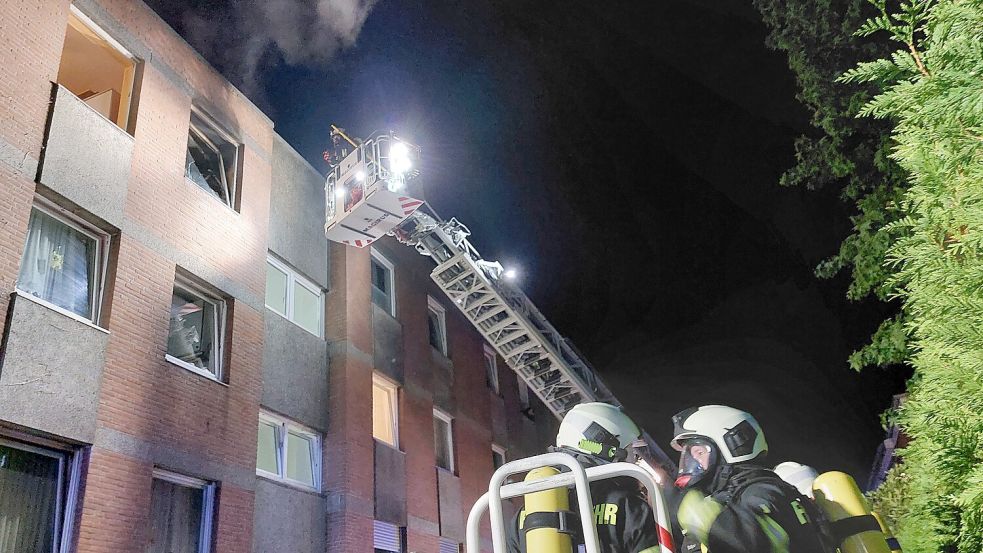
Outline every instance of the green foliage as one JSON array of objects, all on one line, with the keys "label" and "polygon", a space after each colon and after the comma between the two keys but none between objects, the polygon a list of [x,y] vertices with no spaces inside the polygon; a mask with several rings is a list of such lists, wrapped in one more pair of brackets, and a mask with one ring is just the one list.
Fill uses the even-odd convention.
[{"label": "green foliage", "polygon": [[[854,34],[869,18],[888,17],[865,0],[753,0],[770,30],[768,45],[786,53],[800,88],[798,98],[810,111],[815,133],[797,138],[795,145],[797,163],[782,176],[780,184],[815,189],[833,186],[840,190],[843,200],[857,206],[851,220],[854,229],[843,241],[837,253],[819,264],[815,272],[821,278],[830,278],[847,269],[851,277],[847,292],[848,299],[858,300],[871,295],[885,300],[892,295],[889,278],[893,269],[884,262],[892,238],[886,227],[900,215],[896,207],[907,186],[904,175],[889,156],[891,145],[889,122],[855,117],[882,85],[911,74],[913,65],[904,58],[894,59],[889,56],[892,49],[887,38],[860,39]],[[905,346],[895,331],[887,341],[886,327],[882,325],[869,344],[851,356],[851,365],[858,370],[866,365],[886,366],[901,359]],[[854,68],[860,59],[877,59]]]},{"label": "green foliage", "polygon": [[904,469],[904,465],[897,465],[888,472],[886,481],[875,491],[867,495],[872,510],[880,514],[884,519],[889,529],[893,530],[897,528],[910,502],[911,493],[910,488],[910,479]]},{"label": "green foliage", "polygon": [[881,228],[891,237],[886,256],[891,271],[884,286],[903,302],[903,316],[877,331],[890,344],[900,323],[908,337],[909,359],[915,370],[906,402],[896,418],[913,440],[904,453],[904,470],[893,473],[874,501],[889,508],[897,536],[909,553],[961,552],[978,553],[983,549],[983,0],[915,0],[903,2],[893,12],[877,0],[871,2],[878,12],[860,27],[862,34],[883,32],[901,47],[893,54],[843,73],[843,83],[879,83],[884,89],[864,105],[859,114],[894,122],[892,157],[908,175],[908,188],[896,204],[898,216]]}]

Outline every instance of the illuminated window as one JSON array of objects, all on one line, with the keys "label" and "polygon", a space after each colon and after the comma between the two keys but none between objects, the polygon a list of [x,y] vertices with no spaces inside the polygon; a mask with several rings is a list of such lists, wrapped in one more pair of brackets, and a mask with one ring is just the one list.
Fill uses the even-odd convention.
[{"label": "illuminated window", "polygon": [[216,123],[202,114],[193,110],[191,115],[186,156],[185,176],[190,180],[230,207],[235,209],[239,145],[229,134],[221,130]]},{"label": "illuminated window", "polygon": [[58,84],[67,89],[96,111],[124,130],[129,130],[136,69],[136,60],[119,43],[98,27],[73,5],[70,12],[57,80]]},{"label": "illuminated window", "polygon": [[259,419],[259,431],[257,445],[257,474],[265,477],[316,490],[319,489],[321,469],[321,441],[319,433],[278,416],[263,412]]},{"label": "illuminated window", "polygon": [[398,389],[395,384],[378,375],[373,375],[373,437],[395,448],[399,448],[398,431]]},{"label": "illuminated window", "polygon": [[453,472],[454,470],[452,420],[451,416],[435,408],[433,414],[435,454],[436,462],[437,466]]}]

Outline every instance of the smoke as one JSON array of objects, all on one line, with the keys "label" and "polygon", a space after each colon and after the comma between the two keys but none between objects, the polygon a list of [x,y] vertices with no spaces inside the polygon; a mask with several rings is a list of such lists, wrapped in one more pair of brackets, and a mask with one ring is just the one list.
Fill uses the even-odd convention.
[{"label": "smoke", "polygon": [[206,11],[189,10],[183,14],[182,21],[185,38],[232,82],[255,101],[262,93],[261,77],[263,70],[281,62],[293,66],[322,67],[339,51],[353,45],[366,19],[377,0],[232,0],[228,5],[216,7],[210,2]]}]

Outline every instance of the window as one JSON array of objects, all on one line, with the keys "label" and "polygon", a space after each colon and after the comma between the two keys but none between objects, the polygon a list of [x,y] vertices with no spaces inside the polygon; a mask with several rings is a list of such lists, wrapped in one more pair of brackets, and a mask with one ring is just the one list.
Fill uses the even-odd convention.
[{"label": "window", "polygon": [[434,432],[435,452],[436,462],[437,466],[452,472],[454,471],[453,447],[452,424],[452,417],[439,410],[434,409]]},{"label": "window", "polygon": [[503,447],[493,444],[491,448],[492,450],[492,456],[493,468],[497,470],[500,467],[505,464],[506,460],[506,451]]},{"label": "window", "polygon": [[78,489],[78,457],[69,453],[31,446],[17,442],[0,439],[0,551],[56,552],[68,549],[72,539],[71,534],[75,499]]},{"label": "window", "polygon": [[496,394],[499,393],[499,387],[497,363],[497,357],[495,351],[485,344],[484,349],[484,359],[486,375],[486,383],[489,388],[493,390]]},{"label": "window", "polygon": [[166,360],[204,376],[221,381],[223,377],[223,349],[226,320],[226,305],[224,301],[208,293],[184,279],[178,277],[173,288]]},{"label": "window", "polygon": [[69,90],[92,108],[124,130],[128,131],[137,61],[120,44],[99,28],[76,8],[72,5],[68,23],[57,80],[58,84]]},{"label": "window", "polygon": [[428,296],[428,324],[429,342],[432,347],[447,356],[446,322],[445,310],[436,300]]},{"label": "window", "polygon": [[193,110],[190,121],[186,162],[186,177],[233,209],[235,206],[239,144],[227,133],[219,129],[218,125],[202,114]]},{"label": "window", "polygon": [[534,413],[530,402],[528,384],[520,378],[517,381],[517,386],[521,412],[529,418],[534,419]]},{"label": "window", "polygon": [[319,490],[321,469],[321,439],[317,432],[277,416],[267,413],[260,413],[257,458],[257,474],[269,478],[286,482],[315,490]]},{"label": "window", "polygon": [[151,507],[150,540],[145,553],[208,553],[211,549],[215,492],[215,484],[203,480],[161,470],[155,469],[153,473]]},{"label": "window", "polygon": [[373,523],[373,531],[374,553],[402,553],[405,549],[405,528],[400,527],[390,523],[374,520]]},{"label": "window", "polygon": [[461,543],[445,538],[440,538],[439,543],[438,549],[438,553],[461,553]]},{"label": "window", "polygon": [[284,263],[268,255],[267,275],[266,306],[273,311],[298,325],[318,337],[322,336],[323,301],[324,297],[320,287],[303,277]]},{"label": "window", "polygon": [[371,252],[372,302],[384,310],[391,315],[395,317],[395,300],[393,280],[393,265],[374,249]]},{"label": "window", "polygon": [[32,210],[29,221],[28,232],[16,288],[60,309],[92,322],[97,322],[102,293],[103,274],[108,250],[108,236],[99,234],[66,212],[40,202]]},{"label": "window", "polygon": [[378,375],[373,375],[373,437],[395,448],[399,448],[398,435],[398,420],[397,385]]}]

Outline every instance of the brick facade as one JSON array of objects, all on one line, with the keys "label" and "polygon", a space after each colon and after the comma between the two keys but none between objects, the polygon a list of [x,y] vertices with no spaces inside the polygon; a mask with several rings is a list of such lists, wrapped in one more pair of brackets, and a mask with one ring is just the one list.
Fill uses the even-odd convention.
[{"label": "brick facade", "polygon": [[[36,193],[92,223],[111,237],[98,332],[108,333],[94,395],[93,419],[94,434],[39,430],[45,409],[59,409],[57,396],[37,408],[38,425],[13,422],[0,404],[0,436],[47,447],[53,443],[81,458],[72,520],[65,520],[71,550],[86,553],[144,551],[151,532],[151,489],[155,468],[217,483],[212,552],[263,552],[256,534],[283,523],[257,515],[257,420],[261,410],[276,412],[278,407],[264,404],[263,390],[278,384],[264,380],[264,356],[269,338],[268,317],[279,317],[264,306],[272,194],[278,194],[273,160],[275,136],[272,122],[227,82],[141,1],[77,0],[74,6],[139,59],[135,115],[128,129],[119,129],[93,112],[86,121],[133,143],[119,220],[99,205],[83,205],[40,177],[70,7],[68,0],[0,2],[0,247],[0,320],[7,326],[10,301],[20,301],[15,288]],[[515,376],[500,362],[501,395],[488,390],[485,380],[482,339],[429,279],[431,261],[387,238],[377,246],[395,265],[397,314],[391,325],[400,330],[399,420],[400,450],[406,473],[391,485],[404,485],[407,550],[436,553],[440,537],[462,542],[460,522],[486,487],[492,470],[491,443],[509,448],[510,458],[542,450],[534,424],[519,413]],[[318,506],[302,516],[318,518],[325,534],[297,551],[369,553],[377,503],[372,428],[372,377],[388,369],[374,366],[379,334],[371,295],[369,251],[324,244],[328,251],[325,290],[323,365],[306,368],[316,375],[326,371],[326,423],[296,421],[323,433],[322,486],[314,492],[279,487]],[[177,277],[192,279],[228,302],[223,383],[166,361],[172,292]],[[233,210],[184,177],[191,109],[206,111],[241,143],[241,180]],[[455,474],[435,467],[433,413],[435,405],[453,416]],[[427,295],[445,304],[448,350],[446,358],[427,343]],[[94,142],[80,149],[80,156],[106,145]],[[460,493],[438,498],[440,485]],[[59,344],[41,344],[38,355]],[[78,187],[98,187],[100,183],[78,182]],[[446,515],[461,512],[458,522]]]}]

